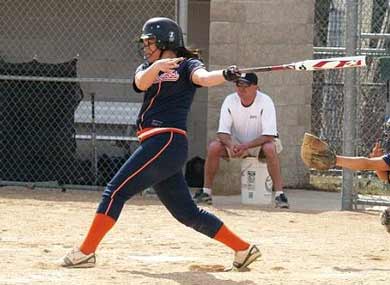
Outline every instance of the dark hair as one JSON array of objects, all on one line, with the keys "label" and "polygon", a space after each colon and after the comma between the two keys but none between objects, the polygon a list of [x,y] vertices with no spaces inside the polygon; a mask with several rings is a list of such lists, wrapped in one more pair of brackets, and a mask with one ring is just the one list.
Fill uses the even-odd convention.
[{"label": "dark hair", "polygon": [[175,52],[178,57],[193,58],[200,59],[200,53],[198,49],[189,49],[184,47],[180,47],[173,50]]}]

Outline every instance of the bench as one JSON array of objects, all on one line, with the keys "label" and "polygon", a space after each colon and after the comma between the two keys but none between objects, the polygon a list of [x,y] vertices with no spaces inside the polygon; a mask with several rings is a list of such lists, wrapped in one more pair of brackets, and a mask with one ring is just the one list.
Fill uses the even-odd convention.
[{"label": "bench", "polygon": [[104,135],[96,133],[96,126],[101,125],[126,128],[135,126],[137,117],[142,104],[142,103],[119,102],[101,101],[94,101],[92,96],[92,101],[81,101],[75,112],[75,123],[78,124],[91,126],[91,133],[85,134],[76,134],[76,139],[83,140],[90,140],[94,139],[102,141],[138,141],[138,138],[134,135]]},{"label": "bench", "polygon": [[380,206],[384,206],[389,207],[390,205],[390,197],[386,196],[372,195],[364,195],[358,194],[354,199],[353,203],[356,210],[358,205]]}]

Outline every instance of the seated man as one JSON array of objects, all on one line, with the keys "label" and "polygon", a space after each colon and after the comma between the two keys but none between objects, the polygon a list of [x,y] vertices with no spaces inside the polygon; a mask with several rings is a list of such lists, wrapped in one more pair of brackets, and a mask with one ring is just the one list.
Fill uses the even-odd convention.
[{"label": "seated man", "polygon": [[283,185],[278,154],[282,149],[278,135],[276,125],[276,113],[274,104],[271,98],[258,90],[258,79],[255,73],[243,74],[236,82],[236,92],[227,96],[222,104],[217,139],[213,141],[209,144],[207,156],[205,164],[204,181],[204,187],[194,194],[194,202],[212,204],[212,184],[219,167],[219,160],[221,157],[228,160],[232,158],[243,158],[249,156],[257,157],[267,163],[268,171],[272,179],[275,192],[275,206],[282,208],[289,208],[287,197],[283,192]]}]

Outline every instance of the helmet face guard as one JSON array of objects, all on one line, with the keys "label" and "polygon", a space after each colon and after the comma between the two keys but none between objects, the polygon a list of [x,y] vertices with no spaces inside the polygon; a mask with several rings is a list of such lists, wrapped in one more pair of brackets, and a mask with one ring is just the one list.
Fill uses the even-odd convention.
[{"label": "helmet face guard", "polygon": [[142,42],[144,40],[152,39],[156,39],[156,36],[152,34],[142,34],[140,38],[140,42]]},{"label": "helmet face guard", "polygon": [[164,50],[174,50],[180,47],[184,47],[184,42],[181,28],[178,24],[169,18],[158,17],[149,19],[144,25],[142,30],[142,34],[140,37],[140,41],[147,39],[155,39],[157,48]]}]

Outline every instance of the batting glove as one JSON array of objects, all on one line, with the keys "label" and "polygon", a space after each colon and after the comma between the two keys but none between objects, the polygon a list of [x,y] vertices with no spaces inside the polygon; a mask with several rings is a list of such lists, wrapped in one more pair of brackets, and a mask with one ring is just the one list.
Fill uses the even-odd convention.
[{"label": "batting glove", "polygon": [[231,65],[233,66],[229,66],[227,69],[223,70],[223,77],[228,81],[235,81],[240,78],[241,74],[239,71],[237,66],[235,65]]}]

